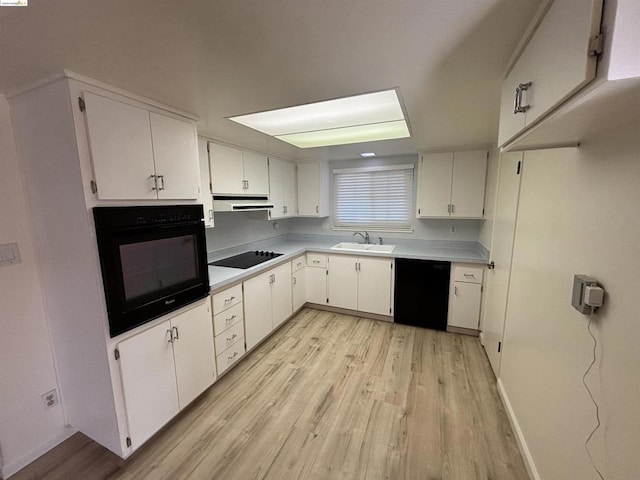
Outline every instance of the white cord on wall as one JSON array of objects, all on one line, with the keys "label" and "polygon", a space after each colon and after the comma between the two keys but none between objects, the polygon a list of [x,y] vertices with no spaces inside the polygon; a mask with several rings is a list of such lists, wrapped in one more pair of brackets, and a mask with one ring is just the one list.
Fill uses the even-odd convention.
[{"label": "white cord on wall", "polygon": [[586,378],[597,360],[596,354],[597,352],[597,340],[591,331],[591,326],[593,318],[593,313],[589,320],[587,329],[593,341],[592,361],[583,376],[582,379],[583,384],[589,396],[595,407],[596,417],[597,424],[588,436],[585,442],[585,449],[593,467],[599,476],[601,480],[605,480],[601,472],[597,467],[589,450],[588,444],[598,429],[600,428],[601,424],[599,412],[599,406],[594,397],[586,381]]}]

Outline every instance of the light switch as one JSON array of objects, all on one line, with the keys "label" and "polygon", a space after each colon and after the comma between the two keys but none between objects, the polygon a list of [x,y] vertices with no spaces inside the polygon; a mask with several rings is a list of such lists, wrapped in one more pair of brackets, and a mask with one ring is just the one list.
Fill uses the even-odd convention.
[{"label": "light switch", "polygon": [[17,243],[1,244],[0,247],[0,266],[4,266],[14,264],[20,264],[21,260]]}]

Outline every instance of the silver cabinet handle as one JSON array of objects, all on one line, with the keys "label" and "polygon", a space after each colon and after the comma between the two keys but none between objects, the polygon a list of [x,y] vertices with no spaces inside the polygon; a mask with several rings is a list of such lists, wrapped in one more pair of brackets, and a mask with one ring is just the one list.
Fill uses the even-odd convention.
[{"label": "silver cabinet handle", "polygon": [[179,338],[179,331],[177,326],[175,326],[171,329],[175,331],[175,340],[178,340]]},{"label": "silver cabinet handle", "polygon": [[451,204],[451,213],[455,213],[455,205],[453,204]]},{"label": "silver cabinet handle", "polygon": [[448,213],[451,213],[451,204],[448,204]]},{"label": "silver cabinet handle", "polygon": [[164,175],[157,175],[157,176],[160,180],[161,186],[157,189],[160,190],[165,190],[165,188]]},{"label": "silver cabinet handle", "polygon": [[229,323],[233,321],[236,317],[236,315],[235,314],[230,317],[226,319],[225,318],[225,323]]},{"label": "silver cabinet handle", "polygon": [[458,289],[457,291],[457,286],[454,286],[454,295],[458,296],[457,295]]},{"label": "silver cabinet handle", "polygon": [[237,336],[238,335],[234,333],[231,337],[227,337],[226,339],[226,343],[232,342]]},{"label": "silver cabinet handle", "polygon": [[321,263],[320,262],[319,260],[313,260],[312,263],[317,264]]},{"label": "silver cabinet handle", "polygon": [[532,82],[530,81],[525,83],[521,83],[517,86],[515,91],[514,110],[514,114],[523,113],[530,109],[530,105],[522,105],[522,93],[527,90],[532,86]]},{"label": "silver cabinet handle", "polygon": [[230,298],[224,300],[225,305],[226,304],[233,301],[235,298],[235,296],[231,296]]},{"label": "silver cabinet handle", "polygon": [[213,220],[214,211],[213,209],[209,209],[209,219],[212,220]]},{"label": "silver cabinet handle", "polygon": [[234,352],[234,354],[233,355],[228,357],[228,360],[231,361],[238,355],[238,352]]},{"label": "silver cabinet handle", "polygon": [[168,343],[173,343],[174,340],[173,335],[173,331],[172,329],[168,329],[167,332],[169,335]]},{"label": "silver cabinet handle", "polygon": [[285,214],[286,212],[286,208],[284,205],[282,208],[282,213]]},{"label": "silver cabinet handle", "polygon": [[157,191],[158,189],[158,185],[157,176],[154,174],[153,174],[148,177],[153,180],[153,185],[151,189],[154,191]]},{"label": "silver cabinet handle", "polygon": [[475,275],[473,274],[464,273],[464,275],[463,273],[464,277],[471,278],[475,278]]},{"label": "silver cabinet handle", "polygon": [[316,213],[319,213],[319,207],[320,206],[316,205]]},{"label": "silver cabinet handle", "polygon": [[295,285],[297,284],[297,279],[296,277],[292,277],[292,284]]}]

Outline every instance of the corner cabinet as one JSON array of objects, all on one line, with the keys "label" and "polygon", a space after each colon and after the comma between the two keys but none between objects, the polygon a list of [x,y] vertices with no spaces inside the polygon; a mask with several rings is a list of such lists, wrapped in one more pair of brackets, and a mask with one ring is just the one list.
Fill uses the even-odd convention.
[{"label": "corner cabinet", "polygon": [[275,207],[269,211],[269,219],[289,218],[297,215],[296,176],[296,169],[294,164],[275,158],[271,157],[268,159],[269,175],[269,198]]},{"label": "corner cabinet", "polygon": [[131,448],[135,450],[147,440],[181,410],[214,383],[215,375],[213,334],[211,310],[208,300],[198,306],[118,343],[117,348]]},{"label": "corner cabinet", "polygon": [[212,191],[213,195],[227,195],[268,196],[269,192],[268,160],[266,155],[239,149],[234,147],[209,142],[208,146]]},{"label": "corner cabinet", "polygon": [[329,196],[330,196],[329,185],[330,175],[328,163],[323,162],[297,164],[298,207],[298,216],[315,217],[328,217],[330,213]]},{"label": "corner cabinet", "polygon": [[501,102],[498,145],[503,146],[519,134],[540,120],[547,114],[595,78],[600,36],[599,38],[602,9],[602,0],[557,0],[544,2],[543,7],[548,9],[533,32],[503,84]]},{"label": "corner cabinet", "polygon": [[80,100],[80,108],[84,111],[98,199],[103,200],[186,200],[199,198],[200,184],[196,127],[194,122],[155,112],[89,92],[84,92]]},{"label": "corner cabinet", "polygon": [[417,218],[484,218],[484,203],[488,150],[433,153],[421,154],[418,176],[417,207]]}]

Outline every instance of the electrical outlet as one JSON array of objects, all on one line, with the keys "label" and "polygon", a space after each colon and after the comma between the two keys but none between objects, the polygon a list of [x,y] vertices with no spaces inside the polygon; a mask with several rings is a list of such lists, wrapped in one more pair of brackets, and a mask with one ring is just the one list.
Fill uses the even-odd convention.
[{"label": "electrical outlet", "polygon": [[54,389],[46,393],[41,396],[44,403],[45,408],[47,409],[52,407],[58,404],[58,398],[56,389]]}]

